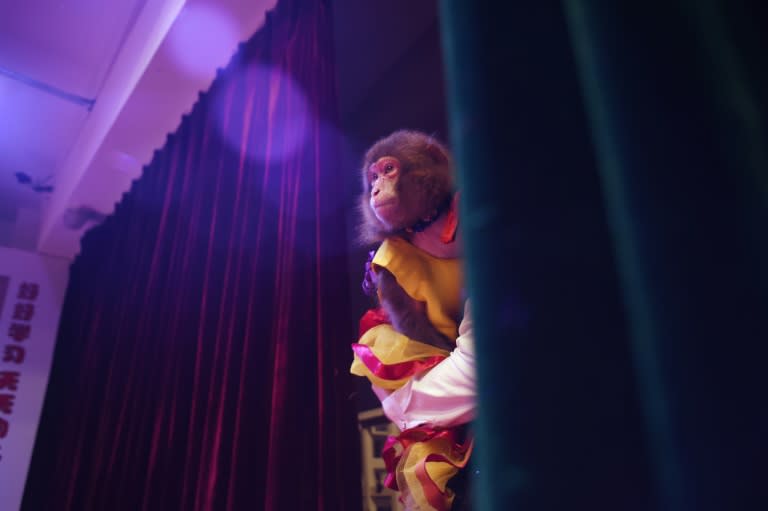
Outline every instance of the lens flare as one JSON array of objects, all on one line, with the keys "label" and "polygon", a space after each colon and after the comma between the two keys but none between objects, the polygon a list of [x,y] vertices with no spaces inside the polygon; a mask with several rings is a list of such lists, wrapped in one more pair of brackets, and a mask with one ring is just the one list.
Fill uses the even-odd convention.
[{"label": "lens flare", "polygon": [[[312,118],[305,95],[301,87],[289,76],[277,69],[255,64],[228,71],[243,74],[236,79],[245,81],[250,85],[247,89],[231,91],[217,91],[214,104],[217,131],[227,145],[239,153],[244,151],[249,160],[272,164],[281,162],[298,152],[304,145]],[[243,139],[245,132],[248,136],[247,141]]]},{"label": "lens flare", "polygon": [[181,70],[189,75],[208,78],[212,77],[216,68],[225,66],[236,50],[239,41],[237,24],[228,13],[213,5],[199,4],[188,4],[182,11],[168,34],[169,52],[172,59]]}]

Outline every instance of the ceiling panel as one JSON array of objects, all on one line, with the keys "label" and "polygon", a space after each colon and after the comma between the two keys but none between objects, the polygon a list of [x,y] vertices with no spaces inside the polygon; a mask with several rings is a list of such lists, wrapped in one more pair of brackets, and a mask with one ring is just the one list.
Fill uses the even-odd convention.
[{"label": "ceiling panel", "polygon": [[95,97],[128,29],[146,0],[4,0],[0,9],[0,66],[49,84],[74,94],[90,98]]},{"label": "ceiling panel", "polygon": [[0,76],[0,195],[21,205],[36,203],[40,196],[27,186],[23,186],[16,181],[15,173],[24,172],[36,180],[42,180],[53,174],[73,144],[88,114],[86,109],[17,82]]},{"label": "ceiling panel", "polygon": [[[38,250],[70,258],[78,251],[81,232],[62,227],[61,218],[68,208],[85,204],[99,207],[103,213],[109,213],[155,150],[163,145],[167,133],[175,130],[183,114],[192,108],[199,91],[208,89],[218,67],[224,66],[237,48],[237,42],[247,39],[263,22],[266,10],[272,7],[276,0],[0,0],[0,244],[29,248],[30,234],[39,233]],[[193,73],[181,65],[180,56],[194,55],[197,65],[208,41],[228,41],[220,52]],[[29,186],[20,185],[13,174],[21,171],[40,181],[52,174],[53,194],[34,193]],[[34,87],[41,85],[97,102],[92,110]],[[215,18],[222,20],[230,36],[216,30]],[[195,19],[203,28],[183,31]],[[8,72],[20,75],[21,81],[7,78]],[[170,40],[163,40],[170,27]]]}]

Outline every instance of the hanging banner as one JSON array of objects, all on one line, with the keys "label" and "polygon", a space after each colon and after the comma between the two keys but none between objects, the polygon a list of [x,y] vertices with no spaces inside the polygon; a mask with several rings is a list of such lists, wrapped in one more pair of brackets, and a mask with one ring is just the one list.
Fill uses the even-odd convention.
[{"label": "hanging banner", "polygon": [[19,511],[50,370],[58,325],[68,278],[70,261],[0,246],[0,510]]}]

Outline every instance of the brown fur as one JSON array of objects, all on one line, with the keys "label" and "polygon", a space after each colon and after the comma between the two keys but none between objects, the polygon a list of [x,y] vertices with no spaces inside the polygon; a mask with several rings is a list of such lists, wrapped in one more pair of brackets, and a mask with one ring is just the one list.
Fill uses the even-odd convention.
[{"label": "brown fur", "polygon": [[[452,164],[449,153],[445,146],[427,134],[415,131],[400,130],[378,141],[366,152],[362,166],[363,191],[359,204],[361,219],[359,238],[363,244],[372,244],[382,241],[389,236],[403,234],[406,229],[421,219],[429,216],[453,193]],[[398,195],[406,210],[406,219],[402,224],[389,229],[379,221],[369,204],[371,186],[368,177],[368,167],[383,156],[392,156],[398,159],[402,165],[400,177],[398,181]]]},{"label": "brown fur", "polygon": [[[368,244],[380,242],[391,236],[407,236],[407,230],[419,221],[434,216],[439,208],[453,193],[452,165],[449,153],[445,147],[429,135],[419,132],[402,130],[394,133],[376,142],[366,153],[362,165],[363,189],[359,204],[362,219],[359,234],[361,242]],[[416,301],[405,292],[391,273],[382,267],[377,274],[377,283],[381,305],[387,312],[394,328],[409,338],[447,350],[454,346],[453,340],[447,338],[430,323],[425,313],[424,304]],[[378,219],[370,205],[372,187],[369,178],[369,166],[385,156],[395,157],[401,165],[395,186],[398,206],[403,209],[395,216],[397,224],[386,225]]]}]

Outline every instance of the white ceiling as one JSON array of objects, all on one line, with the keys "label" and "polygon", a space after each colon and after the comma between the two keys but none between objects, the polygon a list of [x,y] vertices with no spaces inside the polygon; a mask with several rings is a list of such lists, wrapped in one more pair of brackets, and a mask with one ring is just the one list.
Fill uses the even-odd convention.
[{"label": "white ceiling", "polygon": [[[38,182],[54,183],[56,170],[75,141],[78,132],[87,118],[88,109],[30,85],[49,86],[85,99],[95,98],[113,60],[142,0],[128,0],[124,2],[104,2],[100,0],[85,0],[78,2],[38,0],[26,0],[22,2],[4,2],[0,26],[0,120],[0,242],[32,249],[37,238],[29,228],[39,223],[41,201],[47,197],[19,184],[14,176],[16,172],[26,173]],[[8,73],[15,73],[16,79],[10,79]]]},{"label": "white ceiling", "polygon": [[[108,215],[158,147],[162,147],[167,133],[175,131],[182,115],[191,109],[199,91],[208,89],[217,68],[225,66],[239,42],[248,39],[263,23],[265,13],[276,0],[2,0],[0,23],[0,244],[71,258],[79,251],[79,239],[88,224],[74,230],[63,223],[68,211],[83,206]],[[39,193],[17,182],[15,172],[27,173],[34,181],[54,185],[53,193]]]},{"label": "white ceiling", "polygon": [[89,98],[95,97],[99,91],[109,68],[130,28],[133,24],[146,0],[107,1],[103,0],[24,0],[15,2],[3,2],[3,15],[0,19],[0,62],[2,66],[41,81],[50,83],[64,90]]}]

